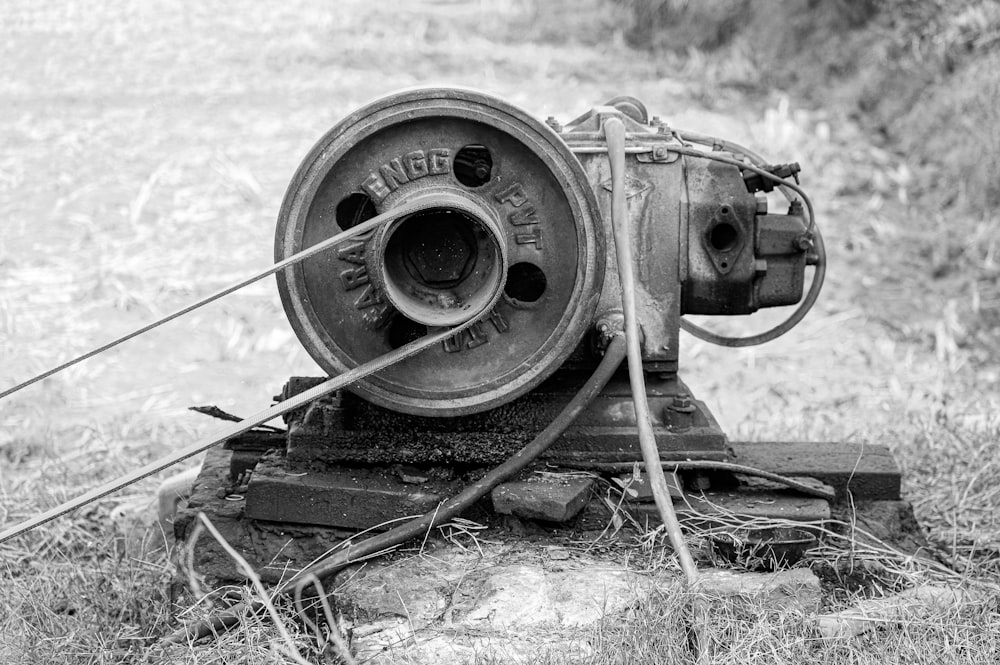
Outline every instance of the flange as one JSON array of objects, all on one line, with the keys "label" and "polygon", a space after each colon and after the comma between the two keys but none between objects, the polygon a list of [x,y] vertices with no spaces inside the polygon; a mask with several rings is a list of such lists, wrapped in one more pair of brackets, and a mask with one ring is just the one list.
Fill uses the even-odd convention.
[{"label": "flange", "polygon": [[406,360],[354,386],[352,391],[374,403],[408,414],[451,416],[478,412],[506,403],[536,386],[564,362],[591,324],[602,285],[605,255],[603,221],[592,190],[578,161],[554,131],[514,106],[483,93],[462,89],[414,89],[385,97],[357,110],[329,131],[310,152],[291,181],[279,214],[274,246],[277,261],[396,206],[420,201],[421,210],[277,274],[279,293],[290,323],[308,352],[326,372],[337,374],[460,318],[460,308],[479,302],[502,282],[504,292],[488,316],[441,346]]}]

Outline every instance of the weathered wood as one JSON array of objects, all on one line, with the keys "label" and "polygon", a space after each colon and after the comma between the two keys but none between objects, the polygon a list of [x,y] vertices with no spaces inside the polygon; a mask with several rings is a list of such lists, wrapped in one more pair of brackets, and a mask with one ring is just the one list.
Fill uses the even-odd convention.
[{"label": "weathered wood", "polygon": [[324,471],[289,469],[280,455],[268,454],[258,462],[248,486],[246,498],[246,514],[250,519],[300,524],[309,524],[344,528],[363,529],[404,517],[423,514],[434,509],[441,501],[452,493],[449,483],[427,483],[417,486],[403,482],[386,467],[365,468],[357,467],[342,467]]},{"label": "weathered wood", "polygon": [[837,492],[839,501],[845,499],[849,492],[855,499],[874,500],[894,500],[900,498],[901,482],[901,473],[889,448],[882,445],[833,442],[738,442],[732,444],[736,462],[787,476],[802,476],[816,478],[833,487]]},{"label": "weathered wood", "polygon": [[[202,511],[236,550],[246,559],[265,582],[276,583],[322,555],[355,533],[324,527],[257,521],[245,517],[245,501],[238,495],[224,495],[232,485],[230,470],[232,451],[218,446],[208,450],[187,505],[182,504],[174,521],[174,532],[178,541],[189,542],[198,523],[197,514]],[[214,539],[204,532],[194,547],[193,569],[210,589],[245,580],[247,576]]]}]

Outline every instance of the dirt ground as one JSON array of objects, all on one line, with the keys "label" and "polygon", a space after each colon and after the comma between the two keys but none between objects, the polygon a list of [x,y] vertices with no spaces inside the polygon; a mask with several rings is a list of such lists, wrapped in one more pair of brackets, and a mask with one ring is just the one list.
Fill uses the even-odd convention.
[{"label": "dirt ground", "polygon": [[[828,283],[818,306],[795,331],[764,347],[732,351],[683,337],[682,375],[735,439],[839,440],[892,446],[906,474],[903,487],[934,542],[957,564],[993,571],[1000,543],[995,482],[1000,368],[992,351],[967,335],[960,315],[971,293],[916,241],[949,219],[914,200],[907,157],[878,145],[839,107],[814,108],[780,91],[740,87],[740,61],[718,61],[696,50],[681,58],[634,50],[624,42],[625,9],[601,2],[461,2],[449,0],[246,3],[191,4],[175,0],[39,3],[9,0],[0,17],[0,387],[7,387],[271,263],[274,220],[286,184],[311,145],[343,115],[372,98],[403,87],[436,83],[467,85],[497,94],[541,117],[568,119],[617,94],[633,94],[672,125],[735,139],[778,161],[800,161],[829,251]],[[0,405],[0,526],[15,522],[211,430],[213,422],[185,408],[210,403],[241,415],[267,406],[288,376],[318,373],[287,325],[272,281],[267,281],[9,398]],[[55,569],[67,575],[74,556],[110,527],[107,514],[120,502],[149,495],[157,478],[50,527],[26,543],[0,546],[0,578],[23,595],[43,585],[58,597],[72,582],[45,577]],[[759,330],[788,312],[772,312],[745,320],[706,321],[721,330]]]}]

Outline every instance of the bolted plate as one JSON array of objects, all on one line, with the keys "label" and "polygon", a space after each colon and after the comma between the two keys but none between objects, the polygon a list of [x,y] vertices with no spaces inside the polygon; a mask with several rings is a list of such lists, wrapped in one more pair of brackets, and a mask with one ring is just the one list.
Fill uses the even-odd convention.
[{"label": "bolted plate", "polygon": [[478,92],[458,89],[418,89],[391,95],[356,111],[328,132],[311,151],[292,179],[279,214],[274,255],[277,261],[402,203],[460,197],[479,217],[444,206],[409,216],[396,244],[374,252],[376,232],[309,259],[278,275],[279,292],[288,318],[305,348],[328,373],[336,374],[381,355],[427,332],[426,326],[397,312],[379,286],[382,265],[374,265],[376,255],[393,265],[386,271],[425,290],[420,297],[448,299],[490,266],[497,256],[485,251],[479,228],[495,221],[507,240],[506,282],[501,300],[484,320],[445,343],[402,362],[354,386],[352,391],[374,403],[409,414],[451,416],[478,412],[503,404],[530,390],[557,369],[576,346],[592,322],[602,284],[605,257],[603,224],[594,195],[579,163],[554,131],[510,104]]}]

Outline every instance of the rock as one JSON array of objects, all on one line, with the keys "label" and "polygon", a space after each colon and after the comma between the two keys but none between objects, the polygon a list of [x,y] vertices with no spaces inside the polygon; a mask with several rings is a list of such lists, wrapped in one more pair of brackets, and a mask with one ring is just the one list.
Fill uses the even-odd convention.
[{"label": "rock", "polygon": [[468,566],[475,566],[476,557],[446,554],[444,559],[430,556],[414,556],[406,559],[353,566],[339,573],[336,578],[337,596],[341,611],[358,623],[391,617],[404,618],[412,629],[423,628],[441,617],[451,602],[454,586],[466,573]]},{"label": "rock", "polygon": [[590,477],[571,476],[563,478],[551,475],[543,477],[534,477],[529,480],[505,483],[492,490],[492,498],[495,512],[502,514],[515,515],[522,518],[543,520],[553,522],[564,522],[574,517],[587,504],[594,481]]},{"label": "rock", "polygon": [[130,499],[116,505],[109,516],[115,527],[116,537],[116,547],[122,552],[135,557],[142,557],[148,552],[171,544],[168,535],[163,532],[157,519],[157,501],[152,497],[145,494],[136,498]]},{"label": "rock", "polygon": [[553,560],[560,561],[571,559],[571,553],[565,548],[557,546],[547,546],[546,550],[548,557]]},{"label": "rock", "polygon": [[177,514],[179,504],[189,498],[193,490],[193,486],[200,470],[200,465],[171,476],[162,482],[157,492],[158,521],[168,543],[173,540],[173,524]]},{"label": "rock", "polygon": [[603,568],[586,568],[568,571],[548,572],[539,567],[527,565],[513,565],[492,569],[474,603],[474,608],[462,617],[462,624],[473,625],[486,623],[497,628],[512,628],[545,624],[566,627],[578,627],[594,624],[603,617],[619,613],[647,596],[648,587],[643,576],[627,570]]},{"label": "rock", "polygon": [[419,468],[409,465],[399,465],[394,468],[395,472],[402,482],[409,484],[422,484],[428,482],[430,478],[429,474]]},{"label": "rock", "polygon": [[744,573],[721,569],[708,569],[700,571],[696,590],[711,603],[723,599],[741,599],[760,604],[768,609],[780,611],[796,611],[811,615],[819,610],[821,602],[821,588],[819,578],[809,569],[794,569],[770,573]]},{"label": "rock", "polygon": [[405,618],[399,617],[388,617],[359,626],[353,630],[352,650],[357,662],[366,662],[383,656],[394,657],[401,653],[409,653],[414,644],[414,636],[413,631]]},{"label": "rock", "polygon": [[840,612],[817,616],[817,629],[824,638],[852,637],[878,627],[886,622],[903,621],[910,619],[926,619],[929,615],[946,613],[966,603],[977,600],[973,595],[962,589],[927,585],[907,590],[889,597],[861,601],[856,606]]},{"label": "rock", "polygon": [[564,656],[571,653],[585,659],[594,624],[620,614],[646,600],[653,586],[649,577],[579,555],[565,562],[576,567],[571,570],[547,571],[538,562],[540,553],[536,550],[513,556],[522,562],[511,562],[507,548],[486,545],[482,554],[458,553],[446,546],[430,547],[419,556],[373,563],[342,572],[337,579],[337,606],[353,624],[353,639],[359,662],[411,662],[423,665],[483,662],[530,662],[546,651]]}]

